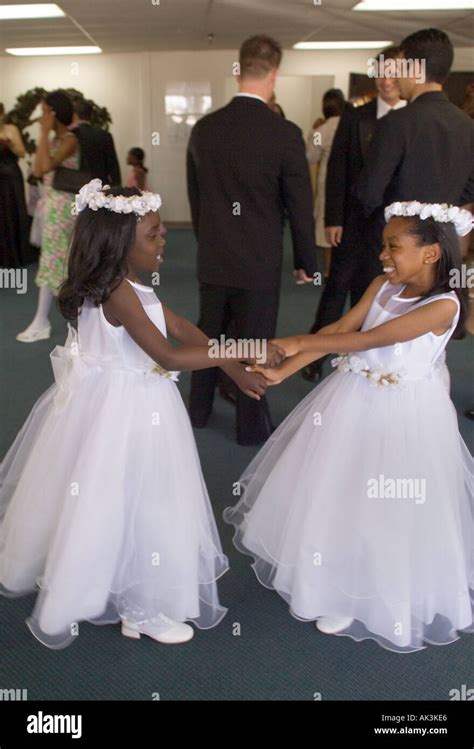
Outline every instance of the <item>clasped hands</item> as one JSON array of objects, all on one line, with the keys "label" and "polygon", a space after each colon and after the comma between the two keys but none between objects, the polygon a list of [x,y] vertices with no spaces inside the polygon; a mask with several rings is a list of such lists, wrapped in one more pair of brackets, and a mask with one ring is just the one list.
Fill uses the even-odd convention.
[{"label": "clasped hands", "polygon": [[248,396],[258,400],[265,392],[268,386],[279,384],[291,371],[286,372],[283,368],[284,362],[299,352],[297,337],[278,338],[267,342],[265,362],[261,363],[254,359],[248,359],[235,379],[238,386]]},{"label": "clasped hands", "polygon": [[272,339],[267,344],[269,352],[267,356],[267,360],[264,364],[260,363],[254,363],[247,366],[245,371],[259,373],[265,378],[267,386],[280,384],[284,380],[287,375],[283,368],[284,361],[287,363],[290,358],[297,355],[300,351],[297,336],[288,336],[290,337]]}]

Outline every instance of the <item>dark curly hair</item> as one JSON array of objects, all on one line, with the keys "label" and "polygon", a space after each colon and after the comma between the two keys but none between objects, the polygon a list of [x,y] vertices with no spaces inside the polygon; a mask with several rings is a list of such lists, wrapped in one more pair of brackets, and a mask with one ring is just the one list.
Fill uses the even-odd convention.
[{"label": "dark curly hair", "polygon": [[406,231],[409,235],[414,236],[418,247],[439,243],[441,250],[441,254],[437,266],[437,275],[433,287],[422,298],[426,299],[439,294],[455,291],[460,303],[460,313],[457,331],[461,330],[465,319],[467,308],[467,289],[455,287],[452,281],[453,271],[457,271],[461,276],[462,264],[458,235],[452,222],[439,222],[432,218],[422,219],[418,216],[406,217],[408,225]]},{"label": "dark curly hair", "polygon": [[50,92],[44,97],[45,102],[54,110],[56,118],[59,122],[68,127],[73,122],[74,109],[73,104],[69,96],[62,90],[58,89],[58,90]]},{"label": "dark curly hair", "polygon": [[[67,267],[67,277],[60,287],[58,297],[58,302],[61,313],[67,320],[75,320],[78,316],[82,305],[86,299],[96,306],[104,303],[128,272],[127,256],[135,241],[137,217],[133,212],[128,214],[116,213],[104,208],[95,211],[86,207],[77,217],[70,246]],[[103,191],[106,195],[130,197],[143,194],[138,188],[118,186]]]}]

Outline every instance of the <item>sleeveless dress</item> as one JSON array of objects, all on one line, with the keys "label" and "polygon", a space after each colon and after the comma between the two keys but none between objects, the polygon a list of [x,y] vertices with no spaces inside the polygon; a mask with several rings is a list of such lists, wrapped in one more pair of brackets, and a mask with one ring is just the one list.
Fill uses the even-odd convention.
[{"label": "sleeveless dress", "polygon": [[[338,369],[305,397],[270,438],[241,476],[242,497],[236,506],[225,511],[224,518],[236,528],[234,543],[239,550],[254,557],[253,569],[262,584],[277,591],[288,602],[291,614],[300,620],[314,620],[322,616],[351,617],[355,622],[342,633],[359,640],[370,636],[392,651],[407,652],[420,649],[425,641],[442,645],[457,639],[456,630],[473,630],[474,550],[472,468],[474,463],[459,433],[456,414],[446,386],[444,349],[458,322],[459,308],[448,331],[440,336],[429,333],[408,342],[339,357],[332,361]],[[404,287],[384,283],[374,300],[361,330],[367,330],[440,298],[457,299],[454,291],[422,301],[400,297]]]},{"label": "sleeveless dress", "polygon": [[[228,568],[227,557],[223,554],[201,469],[191,425],[175,380],[177,375],[161,369],[131,338],[123,327],[113,327],[106,319],[102,309],[85,302],[79,315],[78,334],[71,326],[65,346],[57,346],[50,354],[56,382],[39,398],[0,467],[0,592],[9,597],[40,590],[28,626],[39,640],[50,647],[61,648],[72,642],[83,619],[100,624],[118,622],[122,616],[139,624],[162,613],[178,621],[190,620],[203,629],[217,625],[227,611],[219,604],[216,581]],[[152,288],[130,282],[152,322],[166,336],[164,311]]]}]

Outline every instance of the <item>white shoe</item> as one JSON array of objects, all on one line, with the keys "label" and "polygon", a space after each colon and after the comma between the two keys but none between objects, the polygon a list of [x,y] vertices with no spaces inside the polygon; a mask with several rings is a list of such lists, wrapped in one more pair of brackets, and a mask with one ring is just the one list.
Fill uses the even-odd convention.
[{"label": "white shoe", "polygon": [[344,630],[352,624],[353,619],[349,617],[332,617],[326,616],[318,619],[315,624],[318,630],[326,634],[335,634]]},{"label": "white shoe", "polygon": [[176,644],[188,642],[194,635],[194,630],[190,625],[174,621],[163,614],[161,614],[149,621],[140,625],[130,622],[125,619],[122,620],[122,634],[127,637],[134,639],[140,639],[142,634],[146,635],[159,642],[165,644]]},{"label": "white shoe", "polygon": [[33,328],[30,326],[25,330],[17,335],[16,338],[17,341],[29,343],[34,342],[41,340],[49,339],[51,332],[51,326],[49,323],[46,327],[42,328]]}]

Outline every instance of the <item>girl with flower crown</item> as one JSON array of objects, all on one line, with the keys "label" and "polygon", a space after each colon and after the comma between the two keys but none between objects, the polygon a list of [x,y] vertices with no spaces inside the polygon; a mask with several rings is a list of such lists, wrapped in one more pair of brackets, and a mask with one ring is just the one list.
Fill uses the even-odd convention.
[{"label": "girl with flower crown", "polygon": [[[162,643],[182,643],[194,636],[187,619],[204,629],[217,625],[227,611],[219,603],[216,581],[227,569],[201,470],[190,422],[175,382],[179,370],[221,366],[247,395],[258,399],[267,386],[261,373],[248,373],[238,360],[210,358],[207,336],[159,301],[152,287],[141,284],[138,273],[158,271],[163,261],[165,243],[159,232],[161,196],[131,188],[103,188],[99,179],[83,187],[75,201],[76,222],[68,262],[68,275],[59,292],[59,305],[66,319],[78,318],[78,332],[70,326],[67,344],[54,348],[51,357],[56,382],[40,397],[0,467],[0,593],[13,597],[40,589],[35,608],[27,623],[35,636],[50,648],[62,648],[74,640],[82,620],[102,624],[122,621],[122,634],[137,640],[143,633]],[[266,358],[269,365],[281,361],[284,353],[269,345]],[[183,345],[175,348],[166,338],[168,333]]]},{"label": "girl with flower crown", "polygon": [[340,354],[332,363],[338,370],[313,390],[282,423],[241,476],[242,497],[235,507],[226,509],[225,520],[236,527],[234,542],[239,550],[254,557],[253,566],[260,583],[277,591],[289,605],[291,615],[304,621],[315,621],[319,631],[350,636],[356,640],[371,638],[392,651],[413,652],[428,643],[445,644],[457,639],[457,631],[473,631],[474,553],[472,459],[458,431],[456,415],[443,375],[445,348],[464,311],[464,294],[450,283],[461,263],[457,235],[466,234],[472,227],[472,214],[457,207],[412,203],[394,203],[386,209],[381,259],[385,275],[374,279],[359,303],[342,318],[313,335],[299,335],[273,341],[285,350],[289,359],[271,371],[253,365],[274,385],[309,363],[331,352]]}]

